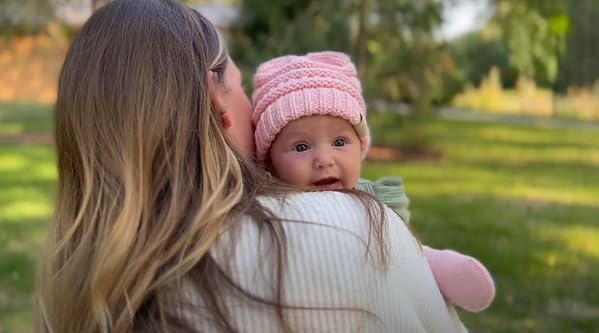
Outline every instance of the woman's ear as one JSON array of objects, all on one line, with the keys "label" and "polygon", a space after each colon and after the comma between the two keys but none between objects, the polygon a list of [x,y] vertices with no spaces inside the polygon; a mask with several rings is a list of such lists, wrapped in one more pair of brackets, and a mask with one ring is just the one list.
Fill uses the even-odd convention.
[{"label": "woman's ear", "polygon": [[219,82],[217,73],[213,71],[208,71],[208,78],[209,92],[211,100],[213,110],[218,114],[222,113],[225,107],[223,99],[221,95],[222,93],[219,88]]},{"label": "woman's ear", "polygon": [[211,104],[215,117],[221,120],[222,125],[224,129],[230,128],[232,124],[230,116],[227,112],[226,106],[222,95],[225,92],[221,88],[219,82],[217,73],[209,70],[208,78],[209,90],[212,106]]},{"label": "woman's ear", "polygon": [[225,109],[225,112],[220,115],[221,123],[224,129],[227,129],[231,127],[232,125],[230,114],[227,113]]}]

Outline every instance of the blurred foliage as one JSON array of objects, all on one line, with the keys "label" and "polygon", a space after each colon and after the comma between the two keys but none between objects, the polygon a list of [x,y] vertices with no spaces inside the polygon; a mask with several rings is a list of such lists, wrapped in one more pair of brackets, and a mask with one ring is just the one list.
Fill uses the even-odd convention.
[{"label": "blurred foliage", "polygon": [[493,16],[481,31],[473,32],[451,42],[450,46],[451,54],[455,59],[459,69],[464,71],[465,81],[478,86],[483,78],[493,66],[498,68],[501,74],[502,84],[507,87],[514,87],[519,77],[535,80],[538,85],[552,87],[556,81],[559,69],[559,64],[566,51],[566,41],[569,35],[571,18],[567,15],[566,8],[569,0],[549,0],[545,1],[523,0],[492,0]]},{"label": "blurred foliage", "polygon": [[542,1],[532,0],[495,0],[495,17],[490,21],[490,26],[497,25],[501,32],[498,36],[507,47],[509,64],[513,68],[522,76],[533,79],[542,84],[552,84],[557,77],[559,60],[565,50],[565,42],[569,31],[570,21],[565,10],[568,0],[546,0]]},{"label": "blurred foliage", "polygon": [[599,20],[599,7],[596,0],[569,0],[567,9],[568,15],[571,19],[571,33],[569,34],[566,47],[567,51],[560,65],[558,83],[558,87],[561,91],[565,90],[568,86],[589,87],[596,85],[599,77],[599,46],[597,42],[599,39],[599,29],[597,29],[597,23]]},{"label": "blurred foliage", "polygon": [[441,24],[441,4],[437,1],[421,0],[423,1],[381,1],[372,7],[373,12],[379,19],[366,28],[368,43],[368,59],[366,74],[363,78],[369,96],[389,100],[403,100],[414,104],[419,111],[426,111],[435,97],[439,97],[439,89],[442,85],[444,70],[451,70],[452,63],[444,61],[446,57],[445,46],[437,41],[433,35],[433,30]]},{"label": "blurred foliage", "polygon": [[458,66],[464,73],[467,82],[478,85],[493,66],[500,70],[502,83],[505,87],[514,87],[520,75],[536,81],[537,85],[548,87],[563,92],[570,86],[591,87],[599,76],[599,49],[596,45],[599,35],[595,22],[599,19],[599,8],[594,0],[493,0],[494,15],[483,29],[458,38],[450,43],[451,54]]},{"label": "blurred foliage", "polygon": [[517,81],[514,89],[505,90],[502,86],[499,71],[497,67],[493,67],[490,71],[488,76],[484,78],[478,88],[469,86],[461,93],[456,96],[452,102],[453,106],[460,108],[491,111],[503,113],[517,114],[540,115],[546,116],[553,114],[553,95],[551,90],[537,87],[534,81],[522,77]]},{"label": "blurred foliage", "polygon": [[319,50],[335,50],[349,53],[355,59],[360,70],[367,97],[391,100],[406,100],[424,108],[438,93],[443,80],[442,76],[444,55],[444,45],[434,39],[433,31],[441,22],[441,2],[433,0],[391,0],[385,1],[351,0],[312,1],[308,0],[268,2],[260,0],[245,0],[243,5],[238,28],[231,32],[231,49],[233,57],[245,68],[254,68],[261,62],[273,57],[285,54],[299,54]]},{"label": "blurred foliage", "polygon": [[[456,106],[495,111],[518,113],[545,114],[596,120],[599,97],[599,48],[596,43],[599,36],[595,23],[599,18],[599,8],[594,0],[555,0],[541,1],[489,0],[494,11],[492,17],[482,30],[473,32],[449,42],[449,52],[460,74],[461,81],[456,81],[463,92],[453,100]],[[498,90],[491,89],[483,80],[493,67],[497,70],[493,75],[498,76],[500,85]],[[522,93],[521,82],[529,82],[526,86],[533,86],[532,93]]]},{"label": "blurred foliage", "polygon": [[[397,161],[366,161],[363,176],[371,179],[398,174],[404,178],[411,201],[412,226],[424,244],[439,248],[452,248],[480,259],[490,270],[496,282],[497,294],[493,305],[482,314],[459,313],[470,332],[516,333],[527,332],[596,332],[599,325],[599,290],[594,285],[599,279],[599,232],[597,226],[599,187],[599,132],[577,128],[544,128],[532,124],[480,123],[451,121],[433,118],[419,126],[420,134],[429,138],[429,146],[440,152],[440,160],[416,159]],[[34,271],[44,244],[47,223],[51,220],[56,184],[55,153],[51,141],[52,126],[50,105],[0,103],[0,205],[0,332],[34,332]],[[412,135],[396,128],[407,119],[390,112],[368,114],[375,146],[393,146],[411,139]]]},{"label": "blurred foliage", "polygon": [[4,37],[15,35],[21,35],[34,33],[38,32],[46,26],[50,21],[54,19],[54,7],[58,1],[56,0],[0,0],[0,31]]},{"label": "blurred foliage", "polygon": [[[111,0],[0,0],[0,33],[5,37],[11,37],[15,35],[19,35],[36,34],[44,30],[46,25],[56,19],[56,15],[55,8],[60,5],[71,4],[91,3],[93,11],[103,6]],[[192,5],[196,5],[204,3],[221,3],[236,4],[241,0],[182,0],[182,2]]]},{"label": "blurred foliage", "polygon": [[0,101],[23,101],[45,103],[54,103],[56,96],[56,84],[61,66],[66,53],[70,38],[70,33],[57,24],[51,24],[46,27],[44,34],[14,37],[9,40],[0,38],[0,86]]},{"label": "blurred foliage", "polygon": [[[357,63],[367,99],[408,102],[421,112],[433,105],[444,104],[469,85],[479,86],[492,67],[498,69],[502,87],[513,88],[523,80],[533,80],[536,86],[545,87],[555,90],[558,86],[583,85],[593,84],[599,73],[599,66],[593,66],[599,57],[591,41],[598,32],[591,24],[599,17],[599,10],[592,8],[593,0],[576,1],[572,0],[488,0],[491,17],[483,29],[449,41],[440,40],[433,32],[442,24],[441,12],[444,6],[452,6],[468,0],[334,0],[325,2],[308,0],[287,0],[274,3],[257,0],[242,1],[242,12],[237,26],[231,32],[232,55],[249,74],[260,63],[273,57],[285,54],[300,54],[312,51],[330,49],[349,53]],[[576,61],[581,55],[589,65],[577,66]],[[578,20],[579,12],[585,12],[584,19]],[[587,72],[586,67],[598,69]]]},{"label": "blurred foliage", "polygon": [[504,86],[513,87],[517,79],[518,72],[510,66],[508,57],[509,53],[506,45],[496,40],[492,40],[485,38],[481,32],[472,32],[458,38],[453,41],[449,44],[449,51],[452,58],[456,62],[456,66],[462,73],[463,83],[469,83],[478,87],[492,68],[497,68],[502,75],[500,78]]},{"label": "blurred foliage", "polygon": [[451,105],[461,109],[467,109],[489,111],[500,113],[540,116],[557,116],[561,118],[574,118],[588,120],[599,120],[599,84],[595,84],[590,88],[569,88],[566,94],[559,94],[547,88],[538,87],[534,81],[523,77],[518,79],[513,89],[505,89],[500,80],[498,68],[493,67],[477,88],[469,85],[452,100]]},{"label": "blurred foliage", "polygon": [[286,53],[302,53],[321,49],[347,50],[350,46],[350,26],[348,17],[351,13],[350,2],[343,0],[334,0],[325,2],[305,0],[288,0],[273,2],[268,2],[260,0],[247,0],[243,2],[238,29],[233,34],[232,49],[235,59],[255,65],[267,59]]},{"label": "blurred foliage", "polygon": [[[285,54],[300,54],[321,50],[337,50],[350,54],[358,68],[366,97],[370,101],[402,102],[413,105],[418,115],[434,106],[450,103],[457,94],[479,87],[492,68],[496,68],[502,89],[517,89],[518,82],[534,81],[534,86],[573,96],[575,90],[594,95],[599,84],[599,48],[595,42],[599,37],[599,31],[594,24],[599,18],[599,8],[594,0],[485,0],[487,21],[482,28],[452,40],[442,40],[437,33],[443,21],[442,14],[446,8],[478,0],[283,0],[274,2],[262,0],[180,0],[190,5],[215,4],[239,6],[240,12],[237,22],[224,30],[232,55],[244,72],[247,87],[256,66],[267,59]],[[91,2],[95,9],[110,0],[0,0],[0,35],[8,36],[47,33],[55,14],[54,9],[58,4]],[[63,35],[70,38],[78,29],[62,28]],[[578,107],[585,103],[565,103],[572,107]],[[6,62],[4,66],[17,68]]]},{"label": "blurred foliage", "polygon": [[[476,314],[461,311],[460,316],[470,332],[520,333],[525,332],[596,332],[599,325],[599,291],[594,286],[599,277],[599,230],[597,226],[599,186],[599,131],[579,128],[543,128],[542,122],[525,124],[462,122],[433,119],[419,129],[432,140],[432,147],[441,151],[441,159],[435,162],[427,159],[398,162],[367,161],[362,176],[372,179],[383,176],[400,175],[404,178],[407,192],[411,199],[412,227],[424,244],[439,248],[452,248],[480,259],[488,268],[496,281],[497,291],[494,303],[485,312]],[[369,120],[375,136],[374,146],[393,145],[404,140],[404,133],[386,124],[397,122],[398,115],[391,113],[371,113]]]}]

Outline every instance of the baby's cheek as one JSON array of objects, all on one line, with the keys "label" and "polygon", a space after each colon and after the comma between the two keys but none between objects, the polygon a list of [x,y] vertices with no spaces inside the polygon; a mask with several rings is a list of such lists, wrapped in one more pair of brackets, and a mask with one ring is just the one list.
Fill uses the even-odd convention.
[{"label": "baby's cheek", "polygon": [[285,160],[285,162],[280,164],[277,169],[280,179],[289,184],[297,186],[307,186],[307,180],[309,177],[307,176],[305,171],[302,167],[302,163],[296,159],[290,159]]},{"label": "baby's cheek", "polygon": [[286,162],[283,156],[272,154],[270,156],[269,166],[269,171],[274,175],[281,179],[283,179],[284,175],[284,171],[286,168]]},{"label": "baby's cheek", "polygon": [[357,175],[353,175],[344,181],[344,189],[351,189],[355,188],[359,178],[359,174]]}]

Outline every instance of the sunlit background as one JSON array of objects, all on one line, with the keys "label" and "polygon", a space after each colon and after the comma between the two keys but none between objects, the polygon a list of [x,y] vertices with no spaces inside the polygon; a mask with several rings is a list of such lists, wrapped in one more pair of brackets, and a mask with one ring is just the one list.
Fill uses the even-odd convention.
[{"label": "sunlit background", "polygon": [[[375,139],[362,176],[373,179],[383,176],[403,176],[411,204],[413,228],[423,243],[440,248],[452,248],[479,258],[490,270],[497,283],[497,296],[492,306],[478,315],[459,311],[470,332],[537,332],[576,333],[599,332],[599,238],[599,57],[599,3],[594,0],[294,0],[185,1],[208,17],[225,36],[232,56],[244,72],[247,91],[251,91],[251,73],[260,62],[279,55],[329,49],[349,52],[359,70],[368,104],[368,118]],[[101,8],[107,1],[63,0],[0,0],[0,333],[34,331],[34,272],[52,219],[56,178],[52,115],[59,70],[70,41],[95,8]]]}]

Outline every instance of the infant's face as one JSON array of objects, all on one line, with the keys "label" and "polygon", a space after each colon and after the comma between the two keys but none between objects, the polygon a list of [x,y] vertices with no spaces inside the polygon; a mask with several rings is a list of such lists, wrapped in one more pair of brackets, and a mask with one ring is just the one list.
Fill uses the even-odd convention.
[{"label": "infant's face", "polygon": [[286,183],[299,186],[315,186],[323,190],[350,189],[354,187],[360,175],[361,169],[361,142],[353,127],[347,120],[338,117],[317,115],[301,118],[291,122],[278,134],[270,149],[271,170],[274,175]]}]

